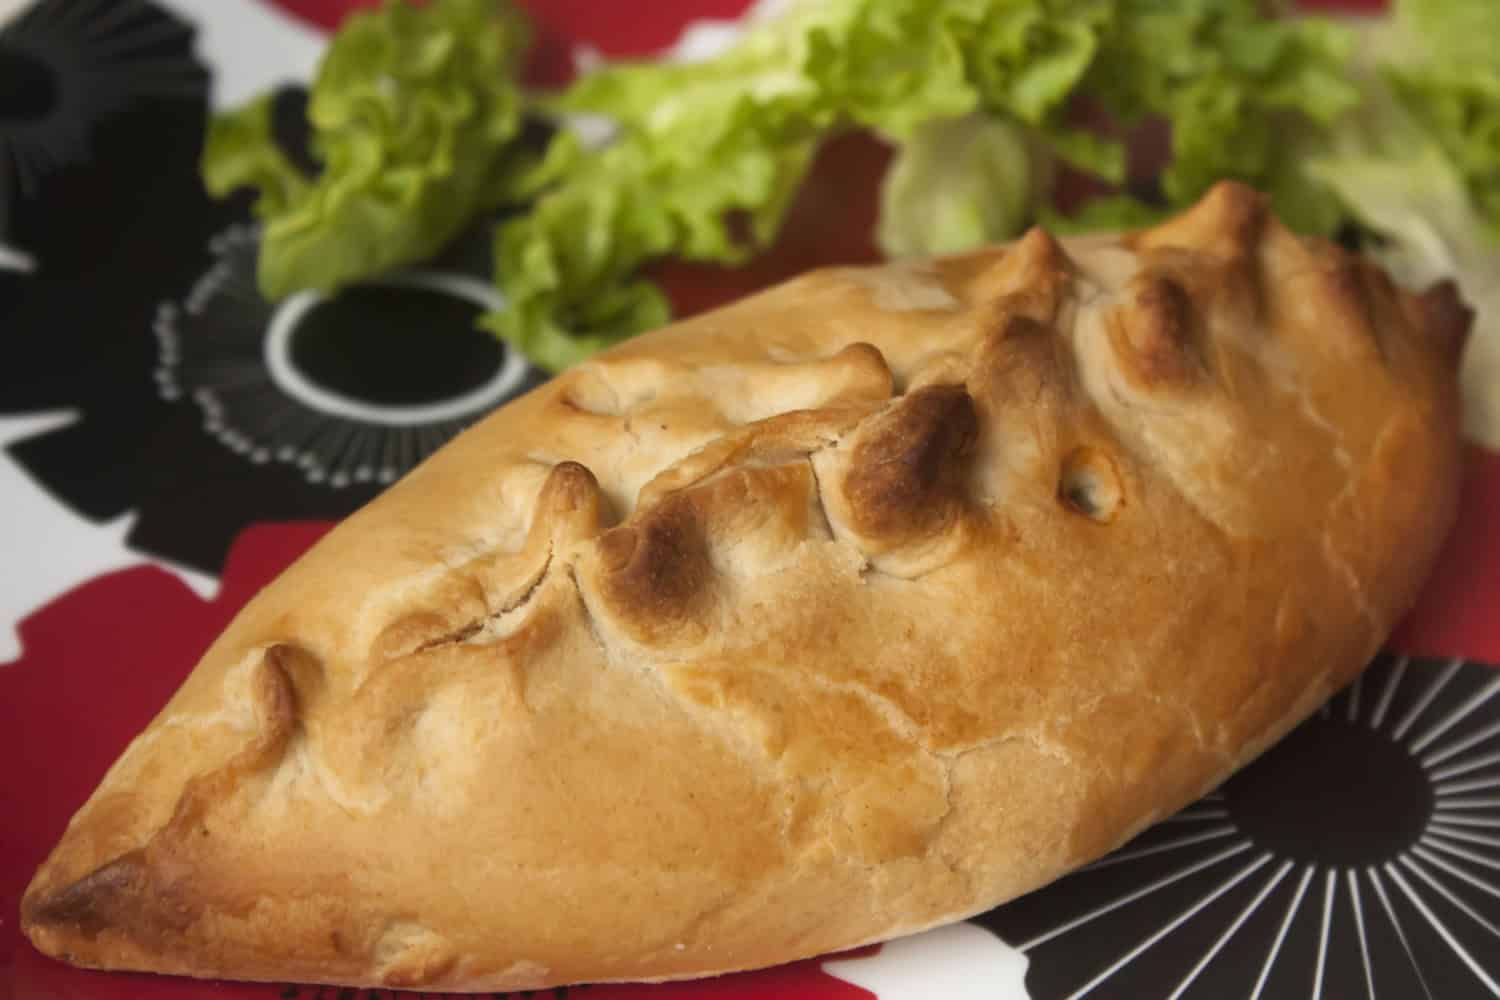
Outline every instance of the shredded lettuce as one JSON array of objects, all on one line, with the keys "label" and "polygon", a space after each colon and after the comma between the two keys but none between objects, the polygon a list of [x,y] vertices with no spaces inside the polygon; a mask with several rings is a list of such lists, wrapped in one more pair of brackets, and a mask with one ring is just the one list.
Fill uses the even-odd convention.
[{"label": "shredded lettuce", "polygon": [[329,290],[432,255],[483,211],[525,197],[558,168],[565,149],[546,164],[514,143],[522,126],[523,96],[515,80],[530,37],[525,19],[501,0],[434,0],[422,7],[389,0],[377,10],[348,17],[326,52],[310,94],[308,109],[312,152],[323,168],[315,177],[302,173],[276,144],[271,125],[271,101],[264,97],[212,121],[203,157],[203,173],[210,192],[220,196],[242,186],[258,189],[256,210],[264,225],[257,272],[262,292],[273,300],[302,289]]}]

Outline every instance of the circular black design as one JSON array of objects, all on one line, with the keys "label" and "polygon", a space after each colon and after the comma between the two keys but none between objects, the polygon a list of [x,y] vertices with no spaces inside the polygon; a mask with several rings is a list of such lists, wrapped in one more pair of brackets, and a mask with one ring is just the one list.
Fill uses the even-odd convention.
[{"label": "circular black design", "polygon": [[1417,842],[1431,819],[1435,799],[1431,780],[1409,750],[1388,734],[1349,720],[1319,717],[1309,721],[1268,752],[1261,762],[1230,780],[1223,789],[1230,820],[1257,844],[1279,857],[1332,866],[1359,867],[1395,860]]},{"label": "circular black design", "polygon": [[[382,486],[484,410],[481,404],[437,421],[400,422],[412,414],[387,414],[389,423],[345,419],[300,402],[268,375],[265,334],[283,304],[267,304],[253,288],[253,240],[247,195],[221,202],[206,198],[197,170],[208,109],[205,72],[192,61],[191,32],[183,23],[139,0],[91,4],[44,0],[0,31],[0,44],[24,49],[58,72],[58,106],[34,128],[66,127],[86,136],[93,155],[37,178],[28,193],[0,175],[0,241],[29,252],[37,264],[30,275],[0,269],[0,328],[7,332],[7,363],[0,366],[0,414],[73,409],[78,420],[7,446],[14,459],[52,495],[82,516],[102,522],[135,511],[126,539],[132,549],[216,574],[234,537],[251,521],[342,518],[373,498]],[[366,380],[375,408],[430,405],[439,394],[456,394],[493,368],[494,341],[467,328],[474,304],[459,297],[451,319],[461,321],[460,344],[430,348],[448,359],[451,382],[423,381],[423,400],[404,403],[380,394],[381,379]],[[492,291],[491,223],[465,234],[417,270]],[[305,96],[292,88],[276,97],[276,136],[300,162],[306,161]],[[169,78],[182,84],[94,116],[102,104],[72,100],[93,85],[107,83],[121,93],[146,93]],[[120,59],[91,60],[91,38],[122,39],[152,56],[149,68]],[[307,382],[335,394],[354,391],[314,364]],[[266,407],[245,407],[237,373],[262,387]],[[516,392],[543,380],[543,373],[526,367]],[[118,79],[131,65],[153,74],[131,82]],[[0,146],[14,142],[18,129],[0,128]],[[406,342],[388,355],[413,358]],[[289,358],[302,335],[285,340]]]},{"label": "circular black design", "polygon": [[[255,283],[257,236],[253,226],[233,226],[210,244],[216,260],[182,303],[164,303],[154,323],[161,357],[156,376],[163,399],[189,398],[202,410],[205,431],[254,464],[278,462],[295,465],[310,483],[341,489],[357,483],[391,483],[469,424],[504,401],[540,383],[545,376],[474,325],[481,310],[504,307],[487,274],[467,273],[461,247],[419,269],[408,270],[328,297],[306,292],[272,304],[260,296]],[[489,242],[487,228],[477,227],[460,242]]]},{"label": "circular black design", "polygon": [[484,308],[478,303],[424,285],[370,285],[348,289],[335,299],[319,301],[303,315],[290,336],[290,364],[318,386],[330,392],[379,405],[402,406],[437,402],[476,391],[500,374],[506,356],[501,344],[476,326]]},{"label": "circular black design", "polygon": [[1144,833],[1125,847],[1046,888],[975,918],[1028,956],[1027,986],[1034,1000],[1136,998],[1410,997],[1467,1000],[1500,995],[1500,671],[1484,665],[1385,657],[1284,741],[1214,793]]},{"label": "circular black design", "polygon": [[0,43],[0,124],[35,121],[49,115],[58,100],[58,81],[52,68],[25,50],[9,44]]}]

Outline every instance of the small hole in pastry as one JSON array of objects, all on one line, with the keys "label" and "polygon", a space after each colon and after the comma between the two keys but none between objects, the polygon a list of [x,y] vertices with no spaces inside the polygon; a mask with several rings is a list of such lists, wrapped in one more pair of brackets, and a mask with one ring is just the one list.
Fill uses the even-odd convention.
[{"label": "small hole in pastry", "polygon": [[1097,522],[1107,523],[1113,520],[1124,500],[1119,478],[1112,461],[1100,451],[1087,447],[1080,447],[1071,452],[1064,461],[1059,486],[1059,498],[1067,507]]}]

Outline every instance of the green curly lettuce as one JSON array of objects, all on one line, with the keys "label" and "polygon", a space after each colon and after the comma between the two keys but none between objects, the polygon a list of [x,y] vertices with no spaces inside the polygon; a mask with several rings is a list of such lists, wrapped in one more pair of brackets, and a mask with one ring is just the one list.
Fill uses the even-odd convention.
[{"label": "green curly lettuce", "polygon": [[[1500,8],[1490,0],[1399,0],[1391,17],[1354,22],[1269,16],[1261,0],[797,0],[778,18],[755,21],[727,51],[705,61],[608,65],[551,99],[525,94],[515,82],[527,41],[525,21],[505,0],[388,0],[379,11],[350,18],[336,36],[314,83],[308,111],[318,173],[305,173],[276,146],[269,97],[215,120],[204,157],[204,177],[215,194],[253,186],[265,228],[259,266],[262,288],[273,298],[304,288],[330,289],[430,256],[475,218],[505,204],[533,202],[496,232],[496,278],[508,305],[482,322],[542,367],[557,370],[670,316],[665,295],[645,276],[651,262],[668,257],[735,265],[772,242],[821,145],[844,129],[872,129],[896,150],[882,190],[878,241],[888,256],[952,251],[1011,237],[1036,218],[1067,231],[1140,226],[1189,204],[1220,178],[1236,178],[1270,192],[1275,210],[1296,229],[1326,234],[1353,216],[1389,239],[1383,252],[1400,274],[1429,276],[1461,270],[1480,289],[1500,221]],[[1170,126],[1171,148],[1148,203],[1125,193],[1094,199],[1066,218],[1049,207],[1052,180],[1064,166],[1126,188],[1126,151],[1119,136],[1155,120]],[[518,138],[526,111],[611,122],[612,139],[587,147],[565,127],[544,153]]]},{"label": "green curly lettuce", "polygon": [[1015,233],[1034,217],[1049,188],[1046,158],[1037,151],[1035,138],[1019,122],[997,116],[978,114],[927,123],[916,130],[895,159],[882,186],[876,240],[887,255],[942,254],[971,248],[990,240],[995,233]]},{"label": "green curly lettuce", "polygon": [[[1346,78],[1351,40],[1345,30],[1325,20],[1267,18],[1259,0],[1121,0],[1115,31],[1103,47],[1082,88],[1113,117],[1127,126],[1155,116],[1169,121],[1171,130],[1171,157],[1158,179],[1162,211],[1169,212],[1195,202],[1215,181],[1232,177],[1269,191],[1277,211],[1295,228],[1326,233],[1338,225],[1337,214],[1323,209],[1329,199],[1313,196],[1316,186],[1295,168],[1299,145],[1294,136],[1323,128],[1358,102],[1358,91]],[[1115,211],[1097,211],[1106,225],[1131,216],[1117,203]]]},{"label": "green curly lettuce", "polygon": [[1353,74],[1363,94],[1357,111],[1342,118],[1327,136],[1322,150],[1307,160],[1307,174],[1331,191],[1337,206],[1380,238],[1367,249],[1403,284],[1418,289],[1443,280],[1454,280],[1476,316],[1460,368],[1465,428],[1473,439],[1500,449],[1500,214],[1500,53],[1493,41],[1500,36],[1500,8],[1490,0],[1399,0],[1390,17],[1361,25],[1361,47]]},{"label": "green curly lettuce", "polygon": [[1161,206],[1150,204],[1128,194],[1095,196],[1065,216],[1043,204],[1039,212],[1047,228],[1057,234],[1070,234],[1096,232],[1115,232],[1147,227],[1161,222],[1169,212]]},{"label": "green curly lettuce", "polygon": [[1377,65],[1385,83],[1394,89],[1404,109],[1461,174],[1475,206],[1491,226],[1500,228],[1500,6],[1488,0],[1402,0],[1394,4],[1390,17],[1368,24],[1364,38],[1367,60]]},{"label": "green curly lettuce", "polygon": [[668,316],[662,295],[640,272],[663,255],[734,264],[770,242],[821,141],[842,128],[874,129],[897,148],[883,192],[878,241],[890,256],[947,251],[1010,237],[1043,210],[1055,164],[1066,164],[1117,184],[1125,178],[1122,143],[1070,124],[1070,108],[1087,97],[1124,124],[1162,115],[1172,123],[1174,156],[1160,182],[1165,205],[1149,207],[1120,196],[1068,222],[1075,229],[1147,217],[1189,203],[1220,177],[1235,177],[1266,188],[1299,227],[1327,232],[1338,222],[1325,191],[1294,167],[1292,136],[1330,121],[1353,104],[1358,92],[1343,79],[1346,34],[1325,22],[1267,19],[1256,0],[1002,0],[806,0],[775,20],[756,25],[727,53],[702,63],[621,65],[589,75],[555,104],[557,111],[607,116],[620,128],[616,141],[580,163],[525,216],[505,226],[497,240],[497,276],[510,304],[485,323],[545,367],[559,368]]},{"label": "green curly lettuce", "polygon": [[377,10],[350,16],[332,40],[311,90],[308,107],[312,153],[322,166],[316,177],[305,174],[276,146],[269,96],[213,120],[203,155],[203,172],[209,192],[221,196],[244,186],[258,190],[256,210],[264,225],[257,275],[263,293],[274,300],[304,288],[327,291],[432,255],[483,211],[526,197],[560,169],[570,150],[560,145],[548,162],[515,143],[522,125],[523,95],[515,80],[530,38],[525,19],[504,0],[434,0],[422,7],[390,0]]},{"label": "green curly lettuce", "polygon": [[[942,252],[1011,237],[1033,217],[1067,233],[1147,225],[1195,201],[1216,180],[1232,176],[1270,191],[1277,211],[1304,231],[1330,232],[1340,220],[1336,202],[1300,169],[1300,158],[1332,121],[1354,104],[1359,94],[1345,77],[1350,40],[1348,31],[1329,21],[1269,19],[1255,0],[1192,0],[1170,5],[1151,0],[1117,0],[1093,23],[1086,44],[1074,47],[1089,57],[1084,67],[1070,66],[1064,89],[1127,128],[1153,117],[1167,120],[1172,128],[1172,158],[1155,182],[1161,197],[1150,205],[1125,193],[1091,200],[1066,217],[1049,209],[1050,185],[1058,160],[1116,185],[1124,178],[1124,156],[1119,144],[1090,132],[1057,128],[1054,103],[1011,102],[1007,117],[987,111],[960,121],[930,123],[901,145],[883,195],[879,242],[890,255]],[[1051,122],[1048,133],[1028,135],[1016,125],[1035,126]]]},{"label": "green curly lettuce", "polygon": [[922,141],[929,124],[980,112],[1025,122],[1065,155],[1118,171],[1121,154],[1066,127],[1064,113],[1069,93],[1088,69],[1110,14],[1110,0],[955,0],[938,6],[923,0],[828,0],[798,4],[780,18],[755,25],[728,53],[702,63],[620,65],[589,75],[555,103],[557,112],[608,116],[619,128],[617,139],[578,164],[526,214],[504,226],[497,237],[497,279],[508,298],[507,308],[486,318],[486,324],[538,363],[555,370],[668,317],[662,293],[639,273],[646,263],[667,256],[734,264],[771,242],[821,143],[840,128],[873,128],[898,145]]},{"label": "green curly lettuce", "polygon": [[295,166],[275,142],[273,119],[274,95],[266,94],[256,98],[233,113],[216,116],[210,123],[202,166],[205,185],[211,194],[221,197],[241,187],[257,188],[257,212],[264,218],[283,214],[304,195],[310,185],[309,177]]}]

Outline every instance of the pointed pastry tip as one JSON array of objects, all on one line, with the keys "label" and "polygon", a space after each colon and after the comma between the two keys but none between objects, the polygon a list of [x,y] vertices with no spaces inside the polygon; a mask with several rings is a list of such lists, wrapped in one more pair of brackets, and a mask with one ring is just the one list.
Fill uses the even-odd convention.
[{"label": "pointed pastry tip", "polygon": [[547,476],[537,500],[532,530],[549,539],[551,543],[566,543],[591,538],[605,531],[611,520],[609,504],[592,470],[575,461],[563,461],[554,466]]},{"label": "pointed pastry tip", "polygon": [[1270,214],[1268,198],[1257,190],[1237,181],[1220,181],[1212,186],[1193,206],[1165,222],[1144,231],[1135,239],[1141,249],[1171,247],[1201,251],[1227,258],[1245,256],[1253,248]]},{"label": "pointed pastry tip", "polygon": [[1014,246],[1013,251],[1015,262],[1023,273],[1039,275],[1060,274],[1068,269],[1069,261],[1065,250],[1052,234],[1039,226],[1033,226],[1024,233]]},{"label": "pointed pastry tip", "polygon": [[1005,253],[980,276],[973,293],[975,300],[998,304],[1006,313],[1025,316],[1045,326],[1051,326],[1075,268],[1063,247],[1050,233],[1039,227],[1033,227],[1007,248]]},{"label": "pointed pastry tip", "polygon": [[[187,783],[168,820],[140,846],[93,865],[80,874],[64,875],[56,870],[56,855],[37,872],[20,905],[22,930],[43,953],[87,965],[110,967],[107,961],[91,961],[91,956],[104,954],[98,941],[104,933],[148,954],[160,954],[188,928],[199,902],[187,862],[188,847],[204,835],[203,819],[207,811],[230,796],[246,775],[275,765],[298,723],[299,705],[292,674],[308,656],[295,648],[274,643],[264,651],[252,676],[250,689],[257,729],[231,758]],[[81,839],[86,851],[88,834]]]},{"label": "pointed pastry tip", "polygon": [[1431,286],[1415,298],[1420,315],[1422,329],[1442,346],[1451,362],[1456,366],[1462,354],[1464,346],[1471,332],[1476,313],[1463,299],[1456,282],[1445,280]]}]

